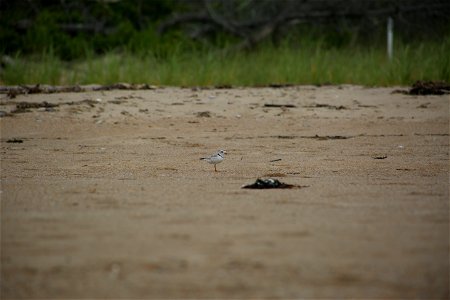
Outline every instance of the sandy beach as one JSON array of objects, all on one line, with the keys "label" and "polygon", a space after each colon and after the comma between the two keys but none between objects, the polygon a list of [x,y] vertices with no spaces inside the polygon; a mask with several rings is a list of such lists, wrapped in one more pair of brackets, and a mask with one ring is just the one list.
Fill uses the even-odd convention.
[{"label": "sandy beach", "polygon": [[[164,87],[147,90],[120,90],[18,95],[12,99],[0,94],[1,158],[1,291],[2,299],[33,298],[146,298],[150,299],[201,298],[245,299],[266,298],[430,298],[448,299],[449,289],[449,96],[412,96],[394,92],[397,88],[371,88],[344,85],[340,86],[308,86],[213,89]],[[301,187],[290,189],[248,190],[240,187],[253,182],[258,178],[273,178]],[[217,168],[198,159],[220,149],[228,150],[225,159]],[[23,111],[14,113],[23,101]]]}]

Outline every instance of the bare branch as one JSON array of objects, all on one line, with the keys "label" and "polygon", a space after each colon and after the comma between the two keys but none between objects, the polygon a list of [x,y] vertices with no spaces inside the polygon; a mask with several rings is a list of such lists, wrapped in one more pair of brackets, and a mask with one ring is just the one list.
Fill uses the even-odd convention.
[{"label": "bare branch", "polygon": [[191,12],[193,13],[188,13],[175,15],[169,19],[161,23],[158,27],[158,33],[162,34],[168,30],[170,28],[183,23],[213,23],[213,21],[208,14],[209,13],[203,12]]},{"label": "bare branch", "polygon": [[246,34],[242,31],[239,30],[224,18],[218,14],[212,6],[210,0],[204,0],[204,4],[209,15],[212,20],[219,25],[228,32],[234,35],[246,38]]}]

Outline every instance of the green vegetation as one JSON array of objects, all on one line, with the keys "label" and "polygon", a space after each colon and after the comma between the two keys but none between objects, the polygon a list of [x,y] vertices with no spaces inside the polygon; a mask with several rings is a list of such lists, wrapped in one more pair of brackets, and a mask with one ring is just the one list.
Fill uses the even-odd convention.
[{"label": "green vegetation", "polygon": [[[252,50],[228,51],[240,42],[237,37],[223,32],[210,32],[195,40],[188,37],[189,26],[176,26],[158,36],[156,28],[170,16],[187,11],[201,11],[203,2],[170,0],[72,1],[18,1],[4,2],[5,12],[0,19],[0,84],[47,84],[64,85],[97,83],[106,84],[121,82],[184,86],[209,85],[255,86],[273,83],[310,84],[339,84],[343,83],[381,86],[392,85],[408,85],[417,80],[441,80],[450,82],[450,29],[447,19],[439,19],[436,24],[425,18],[427,26],[412,26],[410,22],[396,27],[394,58],[390,61],[386,58],[384,20],[374,26],[365,27],[358,23],[351,25],[347,22],[320,24],[310,23],[286,30],[277,41],[267,39]],[[242,4],[257,3],[270,4],[270,2],[235,1]]]},{"label": "green vegetation", "polygon": [[297,47],[285,44],[278,46],[266,44],[251,52],[228,53],[208,47],[187,49],[185,45],[175,44],[170,51],[142,53],[135,53],[128,51],[114,51],[101,55],[88,55],[83,59],[68,62],[60,59],[49,50],[41,55],[23,57],[19,55],[14,58],[14,63],[5,68],[1,76],[1,81],[7,85],[40,83],[61,85],[72,84],[109,84],[118,82],[145,83],[160,85],[193,86],[220,85],[247,86],[264,85],[272,83],[311,84],[339,84],[343,83],[382,86],[391,85],[408,85],[417,80],[439,80],[450,81],[450,37],[440,43],[435,42],[407,44],[397,43],[392,61],[388,61],[384,47],[350,46],[335,48],[311,41]]}]

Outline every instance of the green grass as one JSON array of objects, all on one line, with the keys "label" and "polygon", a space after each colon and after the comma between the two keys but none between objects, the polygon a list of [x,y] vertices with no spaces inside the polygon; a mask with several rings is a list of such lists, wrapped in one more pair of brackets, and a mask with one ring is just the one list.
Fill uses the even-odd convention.
[{"label": "green grass", "polygon": [[51,51],[32,57],[15,56],[15,63],[6,67],[0,74],[0,83],[8,85],[29,84],[48,84],[61,85],[84,84],[109,84],[118,82],[141,83],[171,86],[201,86],[229,84],[235,86],[255,86],[273,83],[310,84],[357,84],[371,86],[408,85],[417,80],[442,80],[450,82],[450,37],[438,43],[433,42],[395,45],[393,61],[388,61],[384,47],[350,47],[332,48],[324,46],[320,43],[308,43],[301,47],[264,45],[255,51],[226,54],[218,50],[195,49],[187,50],[183,47],[175,48],[167,55],[160,57],[153,53],[137,54],[110,52],[102,56],[87,55],[87,58],[80,61],[65,62],[60,60]]}]

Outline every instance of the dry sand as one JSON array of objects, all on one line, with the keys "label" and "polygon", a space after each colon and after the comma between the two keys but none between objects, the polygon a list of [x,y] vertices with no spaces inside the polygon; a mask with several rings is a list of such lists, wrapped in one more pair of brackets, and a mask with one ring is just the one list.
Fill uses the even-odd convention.
[{"label": "dry sand", "polygon": [[[313,297],[340,298],[449,298],[449,96],[411,96],[392,93],[393,88],[366,88],[355,86],[301,86],[284,88],[188,89],[166,88],[144,91],[123,90],[96,92],[20,95],[11,100],[2,94],[0,110],[8,112],[20,101],[61,104],[53,108],[37,108],[1,118],[1,290],[3,298],[301,298]],[[240,188],[259,177],[272,177],[304,188],[278,190],[246,190]],[[226,160],[215,168],[198,159],[221,148],[228,150]],[[264,104],[290,104],[296,107],[265,107]]]}]

